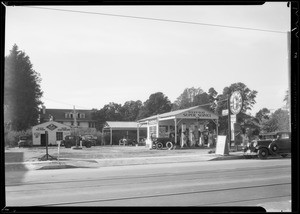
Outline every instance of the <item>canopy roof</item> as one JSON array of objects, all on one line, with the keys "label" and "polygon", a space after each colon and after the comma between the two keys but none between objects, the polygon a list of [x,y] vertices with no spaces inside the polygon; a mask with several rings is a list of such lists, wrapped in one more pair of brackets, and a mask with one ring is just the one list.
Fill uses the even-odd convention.
[{"label": "canopy roof", "polygon": [[140,125],[138,124],[140,123],[129,121],[107,121],[105,124],[103,129],[107,129],[120,130],[137,130],[138,125],[139,127],[139,129],[145,129],[147,128]]},{"label": "canopy roof", "polygon": [[212,112],[198,106],[195,106],[190,108],[177,110],[165,113],[159,115],[155,115],[150,117],[139,120],[140,123],[153,120],[161,120],[176,119],[174,118],[181,119],[218,119],[218,115]]}]

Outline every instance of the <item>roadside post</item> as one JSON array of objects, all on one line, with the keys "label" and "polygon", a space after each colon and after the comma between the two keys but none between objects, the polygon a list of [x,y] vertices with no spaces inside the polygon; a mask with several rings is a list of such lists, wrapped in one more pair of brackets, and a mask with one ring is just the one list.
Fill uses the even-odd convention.
[{"label": "roadside post", "polygon": [[58,163],[60,164],[59,160],[60,152],[60,147],[61,141],[57,141],[58,149]]},{"label": "roadside post", "polygon": [[58,158],[52,157],[53,156],[49,155],[48,150],[48,131],[45,131],[46,143],[45,141],[46,145],[46,154],[40,158],[37,158],[41,161],[50,160],[48,159],[52,160],[56,160]]}]

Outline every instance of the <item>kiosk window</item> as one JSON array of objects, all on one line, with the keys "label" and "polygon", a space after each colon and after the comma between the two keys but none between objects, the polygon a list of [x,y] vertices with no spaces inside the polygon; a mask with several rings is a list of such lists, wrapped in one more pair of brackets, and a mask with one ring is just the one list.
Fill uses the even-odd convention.
[{"label": "kiosk window", "polygon": [[56,140],[63,140],[63,132],[56,132]]}]

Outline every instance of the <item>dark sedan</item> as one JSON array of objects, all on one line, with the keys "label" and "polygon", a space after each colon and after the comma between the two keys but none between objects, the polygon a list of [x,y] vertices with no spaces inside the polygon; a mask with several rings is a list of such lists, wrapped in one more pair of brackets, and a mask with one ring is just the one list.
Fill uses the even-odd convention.
[{"label": "dark sedan", "polygon": [[[289,154],[291,153],[291,133],[289,132],[278,132],[268,135],[273,137],[266,137],[262,138],[261,136],[259,140],[254,140],[250,143],[244,148],[244,152],[246,155],[249,154],[256,154],[261,159],[267,159],[268,156],[279,156],[285,157]],[[262,136],[269,136],[266,134]]]}]

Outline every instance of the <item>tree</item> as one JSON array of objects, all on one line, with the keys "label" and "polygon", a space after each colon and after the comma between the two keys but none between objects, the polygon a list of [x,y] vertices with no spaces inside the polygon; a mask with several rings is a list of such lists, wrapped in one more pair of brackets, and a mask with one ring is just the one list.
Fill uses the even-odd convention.
[{"label": "tree", "polygon": [[210,105],[211,107],[210,100],[211,102],[210,97],[206,92],[203,93],[199,94],[194,97],[194,101],[192,106],[203,105],[202,108],[204,108],[208,110],[210,110]]},{"label": "tree", "polygon": [[160,114],[167,112],[169,112],[171,109],[172,105],[170,101],[167,96],[166,96],[161,92],[156,92],[158,93],[151,94],[148,100],[144,102],[139,114],[138,119],[145,118],[153,115]]},{"label": "tree", "polygon": [[5,57],[4,97],[4,104],[6,108],[5,121],[10,123],[11,129],[17,131],[26,130],[32,126],[37,124],[38,122],[39,107],[42,103],[40,99],[42,97],[43,93],[40,86],[41,79],[40,74],[33,70],[32,65],[29,58],[25,52],[19,50],[17,45],[14,45],[9,55]]},{"label": "tree", "polygon": [[121,109],[122,115],[123,116],[123,120],[128,121],[134,121],[138,118],[139,112],[142,106],[142,102],[139,100],[137,101],[129,101],[125,102]]},{"label": "tree", "polygon": [[122,107],[121,104],[113,103],[115,102],[110,102],[110,103],[106,105],[101,109],[99,111],[95,111],[93,114],[93,119],[97,121],[96,124],[96,129],[98,130],[102,130],[106,121],[123,121],[122,110],[121,112]]},{"label": "tree", "polygon": [[[215,111],[218,115],[222,115],[222,110],[227,109],[228,109],[227,102],[228,98],[231,94],[232,92],[236,91],[240,91],[242,96],[243,102],[243,106],[239,115],[240,121],[243,121],[247,118],[243,117],[246,115],[247,110],[251,110],[253,105],[257,102],[255,100],[257,93],[258,92],[254,90],[250,90],[244,83],[239,82],[237,83],[231,84],[230,86],[223,89],[223,93],[219,95],[216,97],[217,105],[215,109]],[[219,127],[220,132],[224,132],[228,129],[228,125],[227,116],[225,117],[220,117],[219,121],[220,125],[220,129]]]},{"label": "tree", "polygon": [[261,124],[261,128],[263,132],[267,132],[286,131],[290,131],[290,125],[289,114],[287,110],[279,109],[277,109],[274,113],[273,112],[268,120],[263,120]]},{"label": "tree", "polygon": [[256,113],[255,118],[256,118],[261,122],[264,120],[269,120],[270,116],[270,110],[266,108],[264,108],[260,110]]},{"label": "tree", "polygon": [[197,88],[191,87],[193,88],[186,88],[183,92],[176,100],[173,105],[173,110],[183,109],[191,107],[195,105],[194,102],[195,96],[196,96],[204,92],[201,88]]},{"label": "tree", "polygon": [[290,89],[286,90],[284,100],[283,100],[285,103],[285,109],[289,111],[290,107],[290,95],[289,90]]}]

